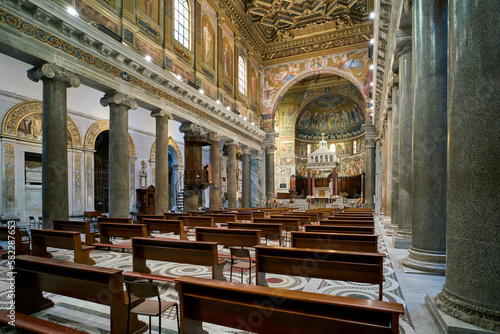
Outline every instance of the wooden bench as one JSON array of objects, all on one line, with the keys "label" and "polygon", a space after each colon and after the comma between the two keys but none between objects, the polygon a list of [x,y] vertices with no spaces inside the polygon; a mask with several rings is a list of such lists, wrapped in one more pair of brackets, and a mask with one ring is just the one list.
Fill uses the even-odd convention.
[{"label": "wooden bench", "polygon": [[374,234],[360,234],[338,233],[312,232],[291,232],[291,247],[301,248],[324,249],[347,251],[365,252],[374,253],[378,253],[378,236]]},{"label": "wooden bench", "polygon": [[282,218],[285,216],[279,216],[279,218],[255,218],[252,223],[267,224],[274,224],[278,223],[283,225],[286,229],[299,229],[303,225],[301,220],[297,218],[298,219],[292,218]]},{"label": "wooden bench", "polygon": [[111,223],[128,224],[132,224],[132,218],[127,218],[109,217],[98,217],[98,223]]},{"label": "wooden bench", "polygon": [[90,258],[90,252],[96,248],[93,246],[83,245],[81,241],[81,237],[79,232],[67,231],[61,231],[42,229],[31,229],[32,247],[32,255],[51,258],[52,254],[47,251],[47,247],[51,247],[72,250],[74,251],[74,262],[76,263],[92,265],[96,262]]},{"label": "wooden bench", "polygon": [[[88,333],[72,328],[68,327],[49,321],[24,314],[19,312],[14,312],[15,320],[15,327],[24,330],[28,331],[30,333],[53,334],[84,334]],[[9,317],[9,310],[4,309],[0,309],[0,323],[8,324],[11,321]]]},{"label": "wooden bench", "polygon": [[288,217],[286,216],[293,217],[297,217],[303,219],[308,219],[305,221],[310,221],[310,222],[319,220],[320,216],[323,214],[311,212],[287,212],[289,213],[284,213],[283,216]]},{"label": "wooden bench", "polygon": [[215,227],[214,222],[214,218],[212,217],[200,216],[182,216],[178,219],[183,221],[185,227]]},{"label": "wooden bench", "polygon": [[102,212],[100,211],[84,211],[84,219],[89,220],[90,220],[94,217],[98,217],[102,215]]},{"label": "wooden bench", "polygon": [[143,220],[146,219],[166,219],[164,215],[160,215],[142,214],[137,214],[136,216],[136,220],[138,220],[140,224],[144,224]]},{"label": "wooden bench", "polygon": [[226,280],[223,274],[223,269],[227,260],[219,260],[218,255],[218,244],[214,242],[186,241],[187,240],[170,240],[158,238],[132,238],[133,260],[133,271],[137,273],[142,273],[151,274],[151,270],[146,266],[146,260],[150,260],[174,262],[208,266],[212,266],[212,279]]},{"label": "wooden bench", "polygon": [[228,222],[236,222],[236,214],[215,213],[214,213],[209,213],[205,214],[206,217],[210,217],[214,218],[214,222],[215,224],[219,223],[221,224],[225,224]]},{"label": "wooden bench", "polygon": [[361,220],[366,219],[370,220],[374,220],[374,219],[373,215],[368,215],[350,214],[336,214],[332,216],[329,217],[331,218],[342,219],[346,219],[357,220],[355,219]]},{"label": "wooden bench", "polygon": [[366,226],[344,225],[305,225],[303,229],[307,232],[315,232],[338,233],[344,233],[365,234],[374,234],[375,227],[371,226]]},{"label": "wooden bench", "polygon": [[263,334],[291,334],[308,333],[321,334],[344,333],[383,334],[399,334],[399,316],[405,313],[402,304],[381,301],[319,294],[315,293],[216,281],[192,277],[182,276],[176,280],[180,304],[180,334],[194,334],[205,333],[202,328],[202,322],[207,322],[249,332],[255,332]]},{"label": "wooden bench", "polygon": [[147,237],[147,226],[144,224],[130,224],[108,223],[99,223],[100,237],[100,244],[94,244],[94,246],[99,247],[110,247],[110,246],[122,248],[130,248],[131,246],[126,247],[122,247],[122,245],[115,245],[110,241],[110,237],[120,237],[124,238],[139,237]]},{"label": "wooden bench", "polygon": [[164,213],[165,218],[168,220],[180,220],[180,217],[186,217],[191,215],[187,213],[177,213],[173,212],[175,213]]},{"label": "wooden bench", "polygon": [[369,208],[347,208],[343,210],[345,211],[343,212],[368,212],[373,213],[373,209]]},{"label": "wooden bench", "polygon": [[259,223],[251,222],[253,223],[232,222],[228,222],[227,225],[228,229],[243,229],[260,230],[262,236],[266,237],[268,235],[279,235],[279,244],[281,247],[282,241],[282,237],[284,229],[283,224],[275,223]]},{"label": "wooden bench", "polygon": [[270,215],[270,219],[297,219],[301,221],[302,225],[310,222],[316,221],[315,216],[311,215],[307,215],[289,214],[285,214],[281,215]]},{"label": "wooden bench", "polygon": [[217,228],[202,228],[198,227],[195,230],[196,241],[203,241],[216,242],[227,247],[237,246],[240,247],[253,247],[261,244],[261,231],[257,229],[253,229]]},{"label": "wooden bench", "polygon": [[376,253],[366,253],[315,249],[261,246],[255,246],[256,267],[257,285],[268,286],[265,277],[265,273],[270,273],[337,280],[350,281],[364,283],[379,284],[379,299],[382,300],[383,288],[383,262],[384,254]]},{"label": "wooden bench", "polygon": [[[126,294],[123,287],[124,281],[121,269],[105,268],[73,263],[65,261],[23,255],[16,258],[16,311],[25,314],[32,314],[48,308],[55,305],[51,300],[43,297],[43,291],[79,299],[89,302],[93,302],[110,306],[110,334],[121,334],[126,333],[127,323],[127,315]],[[136,314],[130,314],[130,333],[141,333],[147,330],[147,325],[139,320]],[[139,300],[133,299],[132,307],[136,306]]]},{"label": "wooden bench", "polygon": [[91,230],[91,221],[81,221],[59,220],[54,220],[53,222],[54,230],[65,231],[72,231],[81,233],[85,234],[85,240],[84,245],[92,245],[95,241],[95,234]]},{"label": "wooden bench", "polygon": [[[14,246],[12,250],[9,246],[7,249],[0,250],[0,254],[2,257],[7,257],[10,250],[15,255],[29,254],[30,249],[30,245],[29,241],[23,241],[21,236],[21,232],[18,226],[10,230],[8,226],[0,226],[0,240],[10,242],[10,246],[14,241]],[[13,235],[12,232],[9,231],[13,231]]]},{"label": "wooden bench", "polygon": [[143,223],[147,226],[147,231],[149,232],[154,231],[158,231],[162,233],[173,233],[179,235],[181,240],[188,240],[187,233],[184,229],[184,225],[182,220],[177,220],[155,219],[143,219]]},{"label": "wooden bench", "polygon": [[329,219],[325,220],[321,220],[319,221],[320,225],[343,225],[362,226],[367,226],[374,227],[374,221],[366,220],[353,220],[333,219]]}]

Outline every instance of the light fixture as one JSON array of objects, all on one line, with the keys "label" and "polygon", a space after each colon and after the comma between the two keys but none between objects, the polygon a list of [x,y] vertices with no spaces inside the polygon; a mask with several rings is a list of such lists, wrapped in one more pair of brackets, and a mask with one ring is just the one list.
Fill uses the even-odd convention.
[{"label": "light fixture", "polygon": [[69,13],[74,16],[78,17],[79,15],[75,8],[70,6],[71,7],[67,7],[67,9],[68,13]]},{"label": "light fixture", "polygon": [[370,82],[370,86],[373,86],[374,85],[373,82]]},{"label": "light fixture", "polygon": [[247,117],[243,117],[243,120],[246,121],[247,121]]},{"label": "light fixture", "polygon": [[370,44],[373,45],[375,41],[373,38],[371,39],[370,40]]},{"label": "light fixture", "polygon": [[369,66],[369,69],[372,70],[374,69],[374,65],[373,64]]},{"label": "light fixture", "polygon": [[146,54],[145,59],[146,61],[151,62],[152,60],[151,56],[147,55]]},{"label": "light fixture", "polygon": [[179,73],[177,76],[176,74],[176,78],[181,81],[182,81],[182,77]]},{"label": "light fixture", "polygon": [[226,108],[229,112],[231,110],[230,106],[227,106]]},{"label": "light fixture", "polygon": [[252,126],[255,126],[255,122],[252,122]]},{"label": "light fixture", "polygon": [[204,90],[202,89],[199,90],[200,94],[204,94]]},{"label": "light fixture", "polygon": [[221,102],[218,98],[216,101],[216,104],[221,104]]},{"label": "light fixture", "polygon": [[372,11],[369,15],[370,20],[371,19],[374,19],[375,17],[375,13],[373,12]]}]

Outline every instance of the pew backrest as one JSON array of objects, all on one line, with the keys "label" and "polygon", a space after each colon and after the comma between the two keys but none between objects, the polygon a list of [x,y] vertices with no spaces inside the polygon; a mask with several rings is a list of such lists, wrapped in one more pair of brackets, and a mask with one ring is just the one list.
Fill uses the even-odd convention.
[{"label": "pew backrest", "polygon": [[183,221],[185,227],[215,227],[214,222],[214,218],[212,217],[200,216],[182,216],[178,218]]},{"label": "pew backrest", "polygon": [[124,238],[139,237],[147,237],[147,226],[144,224],[131,224],[109,223],[99,223],[100,239],[101,243],[106,244],[111,244],[109,237],[120,237]]},{"label": "pew backrest", "polygon": [[378,252],[378,236],[374,234],[356,234],[336,233],[314,232],[291,232],[291,247],[298,248],[325,249],[345,251],[367,252],[372,253]]},{"label": "pew backrest", "polygon": [[63,231],[72,231],[82,233],[86,236],[85,240],[85,244],[92,245],[95,241],[94,234],[91,230],[91,221],[82,221],[60,220],[54,220],[53,223],[54,230]]},{"label": "pew backrest", "polygon": [[286,218],[283,216],[278,217],[280,218],[255,218],[253,219],[253,223],[266,224],[274,224],[278,223],[283,225],[286,228],[299,228],[301,227],[303,222],[299,219],[291,218]]},{"label": "pew backrest", "polygon": [[352,220],[332,219],[328,219],[324,220],[319,220],[320,225],[343,225],[362,226],[367,226],[374,227],[374,221],[372,220]]},{"label": "pew backrest", "polygon": [[307,232],[315,232],[338,233],[342,233],[369,234],[374,234],[375,229],[373,226],[353,225],[346,224],[338,225],[313,225],[307,224],[309,225],[304,225],[304,230]]},{"label": "pew backrest", "polygon": [[113,223],[128,224],[132,224],[132,218],[128,218],[110,217],[99,217],[97,218],[99,223]]},{"label": "pew backrest", "polygon": [[195,232],[196,241],[203,241],[216,242],[221,245],[229,247],[233,246],[244,247],[253,247],[261,244],[261,230],[255,229],[215,228],[204,228],[196,227]]},{"label": "pew backrest", "polygon": [[[17,255],[25,254],[29,253],[29,246],[30,248],[29,242],[22,242],[21,232],[18,226],[13,229],[8,226],[0,226],[0,240],[10,242],[8,241],[14,242],[14,253]],[[8,248],[4,250],[6,256],[12,249]],[[11,245],[11,243],[8,244]]]},{"label": "pew backrest", "polygon": [[144,224],[144,219],[165,219],[165,217],[164,215],[160,215],[144,214],[137,214],[136,216],[136,220],[138,220],[140,224]]}]

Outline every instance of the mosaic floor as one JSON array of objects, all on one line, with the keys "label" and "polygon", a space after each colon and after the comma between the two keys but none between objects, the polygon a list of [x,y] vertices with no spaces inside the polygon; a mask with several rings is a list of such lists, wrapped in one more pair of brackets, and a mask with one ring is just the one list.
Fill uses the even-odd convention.
[{"label": "mosaic floor", "polygon": [[[34,314],[34,316],[55,322],[90,333],[101,334],[109,333],[109,307],[63,296],[47,293],[43,294],[54,301],[55,307]],[[302,277],[267,274],[266,276],[269,286],[293,290],[298,290],[332,295],[345,296],[377,300],[378,296],[378,285],[319,279],[311,279]],[[209,267],[152,261],[148,261],[148,265],[155,274],[178,277],[183,275],[210,278],[211,274]],[[92,251],[91,256],[96,262],[98,266],[117,268],[127,271],[132,271],[132,261],[130,252],[119,252],[103,250]],[[385,278],[383,300],[405,304],[390,258],[386,257],[384,261],[384,274]],[[7,298],[7,274],[6,261],[0,261],[0,308],[5,308],[9,302]],[[176,315],[167,311],[162,318],[162,333],[177,333]],[[178,296],[173,284],[159,284],[162,300],[173,301],[178,301]],[[411,320],[405,305],[406,314],[400,318],[400,334],[415,334]],[[204,329],[211,333],[249,333],[247,332],[204,323]],[[56,259],[72,261],[73,257],[70,251],[50,249]],[[387,254],[383,238],[379,238],[379,252]],[[0,327],[0,332],[5,334],[18,333],[15,329]],[[158,332],[158,318],[152,317],[152,328],[154,332]],[[233,282],[240,282],[241,276],[238,269],[233,274]],[[228,263],[223,271],[228,281],[230,273]],[[229,254],[228,250],[221,247],[218,251],[222,254]],[[248,279],[248,273],[244,272],[245,284]],[[148,317],[140,317],[143,321],[148,322]],[[174,238],[171,234],[165,234],[164,237]],[[255,276],[252,272],[252,281],[255,285]],[[376,230],[380,232],[380,227],[377,222]],[[189,237],[194,240],[194,235]]]}]

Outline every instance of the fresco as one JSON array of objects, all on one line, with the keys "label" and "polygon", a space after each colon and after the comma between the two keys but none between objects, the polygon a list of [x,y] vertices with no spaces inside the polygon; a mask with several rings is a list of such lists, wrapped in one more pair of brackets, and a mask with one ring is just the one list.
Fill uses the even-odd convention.
[{"label": "fresco", "polygon": [[233,55],[231,43],[227,37],[226,36],[223,40],[223,47],[222,45],[223,51],[223,78],[229,82],[229,83],[233,84],[232,65]]},{"label": "fresco", "polygon": [[363,50],[338,54],[322,57],[316,57],[298,61],[287,64],[279,64],[264,68],[263,72],[264,74],[261,80],[263,90],[262,105],[262,110],[263,114],[270,114],[273,112],[272,107],[272,103],[280,89],[287,83],[312,71],[314,72],[328,68],[336,68],[354,76],[363,86],[358,89],[363,91],[367,99],[369,100],[370,83],[372,82],[372,72],[369,68],[371,61],[368,57],[368,50]]},{"label": "fresco", "polygon": [[[43,136],[43,117],[42,113],[33,113],[26,116],[19,122],[17,130],[17,136],[22,138],[38,140],[41,141]],[[71,134],[68,130],[67,139],[67,145],[70,146],[72,145],[71,137],[72,138]]]},{"label": "fresco", "polygon": [[293,142],[284,142],[286,143],[281,143],[280,147],[280,151],[279,154],[282,155],[292,155],[293,153],[293,146],[294,146]]},{"label": "fresco", "polygon": [[153,20],[156,24],[160,23],[159,11],[160,1],[162,0],[137,0],[136,3],[136,8],[141,12],[146,15],[149,19]]},{"label": "fresco", "polygon": [[203,47],[203,62],[211,68],[215,70],[215,32],[214,27],[209,17],[206,14],[203,18],[202,23]]},{"label": "fresco", "polygon": [[350,176],[360,175],[364,173],[364,169],[365,159],[363,154],[361,154],[352,156],[343,158],[342,157],[339,172],[339,176],[343,177]]}]

